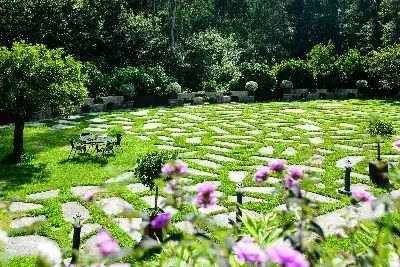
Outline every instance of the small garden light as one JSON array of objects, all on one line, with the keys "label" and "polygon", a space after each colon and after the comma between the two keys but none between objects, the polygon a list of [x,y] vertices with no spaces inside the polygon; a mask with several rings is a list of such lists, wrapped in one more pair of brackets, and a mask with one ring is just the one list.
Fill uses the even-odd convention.
[{"label": "small garden light", "polygon": [[76,264],[78,259],[79,250],[80,244],[80,239],[81,231],[83,224],[83,219],[81,214],[78,213],[73,217],[74,221],[73,226],[74,228],[72,244],[72,250],[73,250],[71,262],[70,266]]},{"label": "small garden light", "polygon": [[[243,191],[243,185],[241,183],[237,183],[236,186],[236,190],[235,188],[237,199],[237,203],[241,205],[242,205]],[[242,216],[242,212],[240,208],[238,207],[236,215],[236,223],[241,222],[240,217]]]},{"label": "small garden light", "polygon": [[349,160],[348,159],[345,163],[345,182],[344,189],[339,189],[338,192],[342,194],[351,195],[350,184],[350,177],[352,165],[352,162]]}]

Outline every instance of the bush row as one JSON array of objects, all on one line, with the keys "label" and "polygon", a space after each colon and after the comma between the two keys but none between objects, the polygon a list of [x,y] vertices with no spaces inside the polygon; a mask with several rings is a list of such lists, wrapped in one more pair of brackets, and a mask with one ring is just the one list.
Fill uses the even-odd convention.
[{"label": "bush row", "polygon": [[[192,49],[197,51],[188,54],[184,64],[177,63],[175,67],[162,66],[148,67],[143,66],[120,68],[109,74],[102,73],[93,63],[88,62],[84,63],[84,69],[89,76],[89,80],[86,85],[90,96],[95,98],[107,95],[122,95],[127,96],[153,94],[158,95],[165,95],[177,93],[184,91],[238,91],[245,90],[247,83],[251,81],[257,85],[255,90],[264,92],[279,91],[289,88],[306,88],[341,89],[356,88],[363,89],[365,93],[380,89],[395,93],[400,89],[400,61],[400,45],[388,47],[363,55],[353,48],[343,55],[338,55],[332,43],[316,45],[308,54],[306,59],[293,59],[282,62],[272,67],[260,62],[239,62],[240,53],[236,51],[218,58],[218,54],[228,48],[235,50],[235,44],[226,44],[227,40],[215,37],[215,33],[208,33],[212,36],[203,36],[203,41],[210,44],[226,42],[218,45],[214,44],[217,48],[207,50],[191,43]],[[292,86],[287,86],[290,81]],[[368,87],[371,91],[365,91]]]}]

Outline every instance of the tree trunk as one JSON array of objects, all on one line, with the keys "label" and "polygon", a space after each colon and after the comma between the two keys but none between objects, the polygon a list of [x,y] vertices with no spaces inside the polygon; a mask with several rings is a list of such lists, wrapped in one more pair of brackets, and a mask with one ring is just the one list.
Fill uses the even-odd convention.
[{"label": "tree trunk", "polygon": [[17,119],[15,122],[14,129],[14,140],[13,144],[14,146],[13,151],[13,155],[14,159],[19,161],[24,152],[23,145],[23,137],[24,125],[24,121],[22,120]]},{"label": "tree trunk", "polygon": [[380,149],[381,151],[380,146],[380,142],[378,142],[377,147],[378,156],[377,160],[380,161],[381,159],[381,157],[380,152],[381,152]]},{"label": "tree trunk", "polygon": [[176,17],[176,0],[170,0],[169,3],[169,7],[170,25],[170,42],[171,48],[173,51],[175,43],[175,38],[174,34]]},{"label": "tree trunk", "polygon": [[159,190],[157,184],[155,187],[155,209],[157,212],[158,208],[158,198]]}]

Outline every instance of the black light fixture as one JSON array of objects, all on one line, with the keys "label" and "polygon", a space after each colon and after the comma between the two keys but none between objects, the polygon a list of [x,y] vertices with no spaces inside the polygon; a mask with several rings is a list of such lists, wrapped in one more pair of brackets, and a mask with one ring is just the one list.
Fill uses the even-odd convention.
[{"label": "black light fixture", "polygon": [[[241,183],[237,183],[236,186],[236,191],[237,203],[241,205],[244,203],[242,203],[243,199],[243,185]],[[240,207],[237,207],[236,218],[236,223],[242,222],[241,221],[242,212]]]},{"label": "black light fixture", "polygon": [[82,225],[83,220],[82,215],[81,215],[78,213],[73,217],[74,221],[73,225],[74,229],[73,235],[72,246],[72,251],[73,251],[72,255],[71,262],[70,266],[76,264],[78,260],[79,251],[80,243],[80,239],[81,231],[83,224]]},{"label": "black light fixture", "polygon": [[345,182],[344,189],[339,189],[338,192],[342,194],[345,194],[350,196],[352,193],[350,187],[351,186],[350,181],[350,177],[352,166],[352,164],[350,160],[347,160],[345,163]]}]

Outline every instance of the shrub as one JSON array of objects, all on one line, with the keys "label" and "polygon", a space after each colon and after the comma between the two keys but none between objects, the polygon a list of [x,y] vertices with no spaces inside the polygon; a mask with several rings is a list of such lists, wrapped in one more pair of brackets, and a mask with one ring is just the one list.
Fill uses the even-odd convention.
[{"label": "shrub", "polygon": [[81,108],[82,113],[89,113],[91,108],[90,107],[90,106],[86,104],[87,105],[83,105]]},{"label": "shrub", "polygon": [[282,83],[283,80],[288,80],[292,81],[294,88],[299,89],[304,89],[306,88],[311,89],[315,88],[315,81],[311,67],[303,60],[287,60],[289,61],[284,61],[279,64],[274,66],[274,71],[276,75],[278,85]]},{"label": "shrub", "polygon": [[115,104],[111,102],[110,102],[106,104],[106,110],[111,110],[115,109]]},{"label": "shrub", "polygon": [[206,81],[208,82],[203,82],[202,86],[202,90],[205,92],[215,92],[219,91],[219,88],[217,83],[215,82],[217,81]]},{"label": "shrub", "polygon": [[356,84],[356,88],[359,89],[359,92],[364,92],[368,87],[368,81],[364,80],[357,80]]},{"label": "shrub", "polygon": [[127,96],[131,96],[132,98],[135,94],[135,86],[132,84],[123,84],[115,91],[116,95]]},{"label": "shrub", "polygon": [[340,88],[355,88],[357,80],[366,79],[366,75],[363,64],[363,58],[360,53],[360,52],[355,49],[350,49],[348,53],[338,58],[337,63],[339,67],[340,73]]},{"label": "shrub", "polygon": [[274,72],[272,72],[270,68],[265,64],[253,62],[245,62],[240,65],[241,76],[233,90],[240,91],[244,91],[247,81],[253,81],[257,83],[259,91],[270,91],[274,89],[276,85],[276,80]]},{"label": "shrub", "polygon": [[280,85],[281,88],[286,92],[291,92],[289,91],[293,89],[293,83],[291,81],[287,80],[283,80]]},{"label": "shrub", "polygon": [[166,90],[168,94],[174,94],[181,93],[182,91],[182,89],[179,83],[177,82],[173,82],[168,85]]},{"label": "shrub", "polygon": [[380,144],[381,140],[385,138],[388,139],[392,137],[395,133],[395,130],[392,123],[388,121],[382,119],[378,117],[372,117],[367,128],[369,135],[375,139],[377,144],[377,157],[379,161],[381,159],[380,154]]},{"label": "shrub", "polygon": [[224,92],[232,90],[236,85],[241,77],[241,72],[240,74],[239,68],[236,64],[236,62],[230,61],[227,57],[223,57],[220,63],[219,64],[215,64],[211,69],[211,80],[215,81],[217,84],[217,91],[221,91]]},{"label": "shrub", "polygon": [[396,46],[391,46],[374,51],[370,52],[367,56],[365,62],[366,71],[368,75],[368,80],[372,87],[378,89],[386,89],[391,91],[400,92],[400,45],[394,45]]},{"label": "shrub", "polygon": [[107,96],[111,94],[110,85],[110,76],[106,74],[104,74],[98,69],[96,65],[90,62],[86,62],[82,65],[82,69],[83,73],[87,74],[88,78],[89,79],[85,82],[85,86],[88,90],[88,93],[89,97],[96,98]]},{"label": "shrub", "polygon": [[118,135],[116,134],[123,134],[125,133],[122,127],[122,125],[118,125],[113,127],[109,129],[108,129],[107,133],[109,136],[113,136],[114,137]]},{"label": "shrub", "polygon": [[257,90],[258,89],[258,85],[257,83],[253,81],[250,81],[246,83],[245,88],[248,91],[253,91],[253,92]]}]

